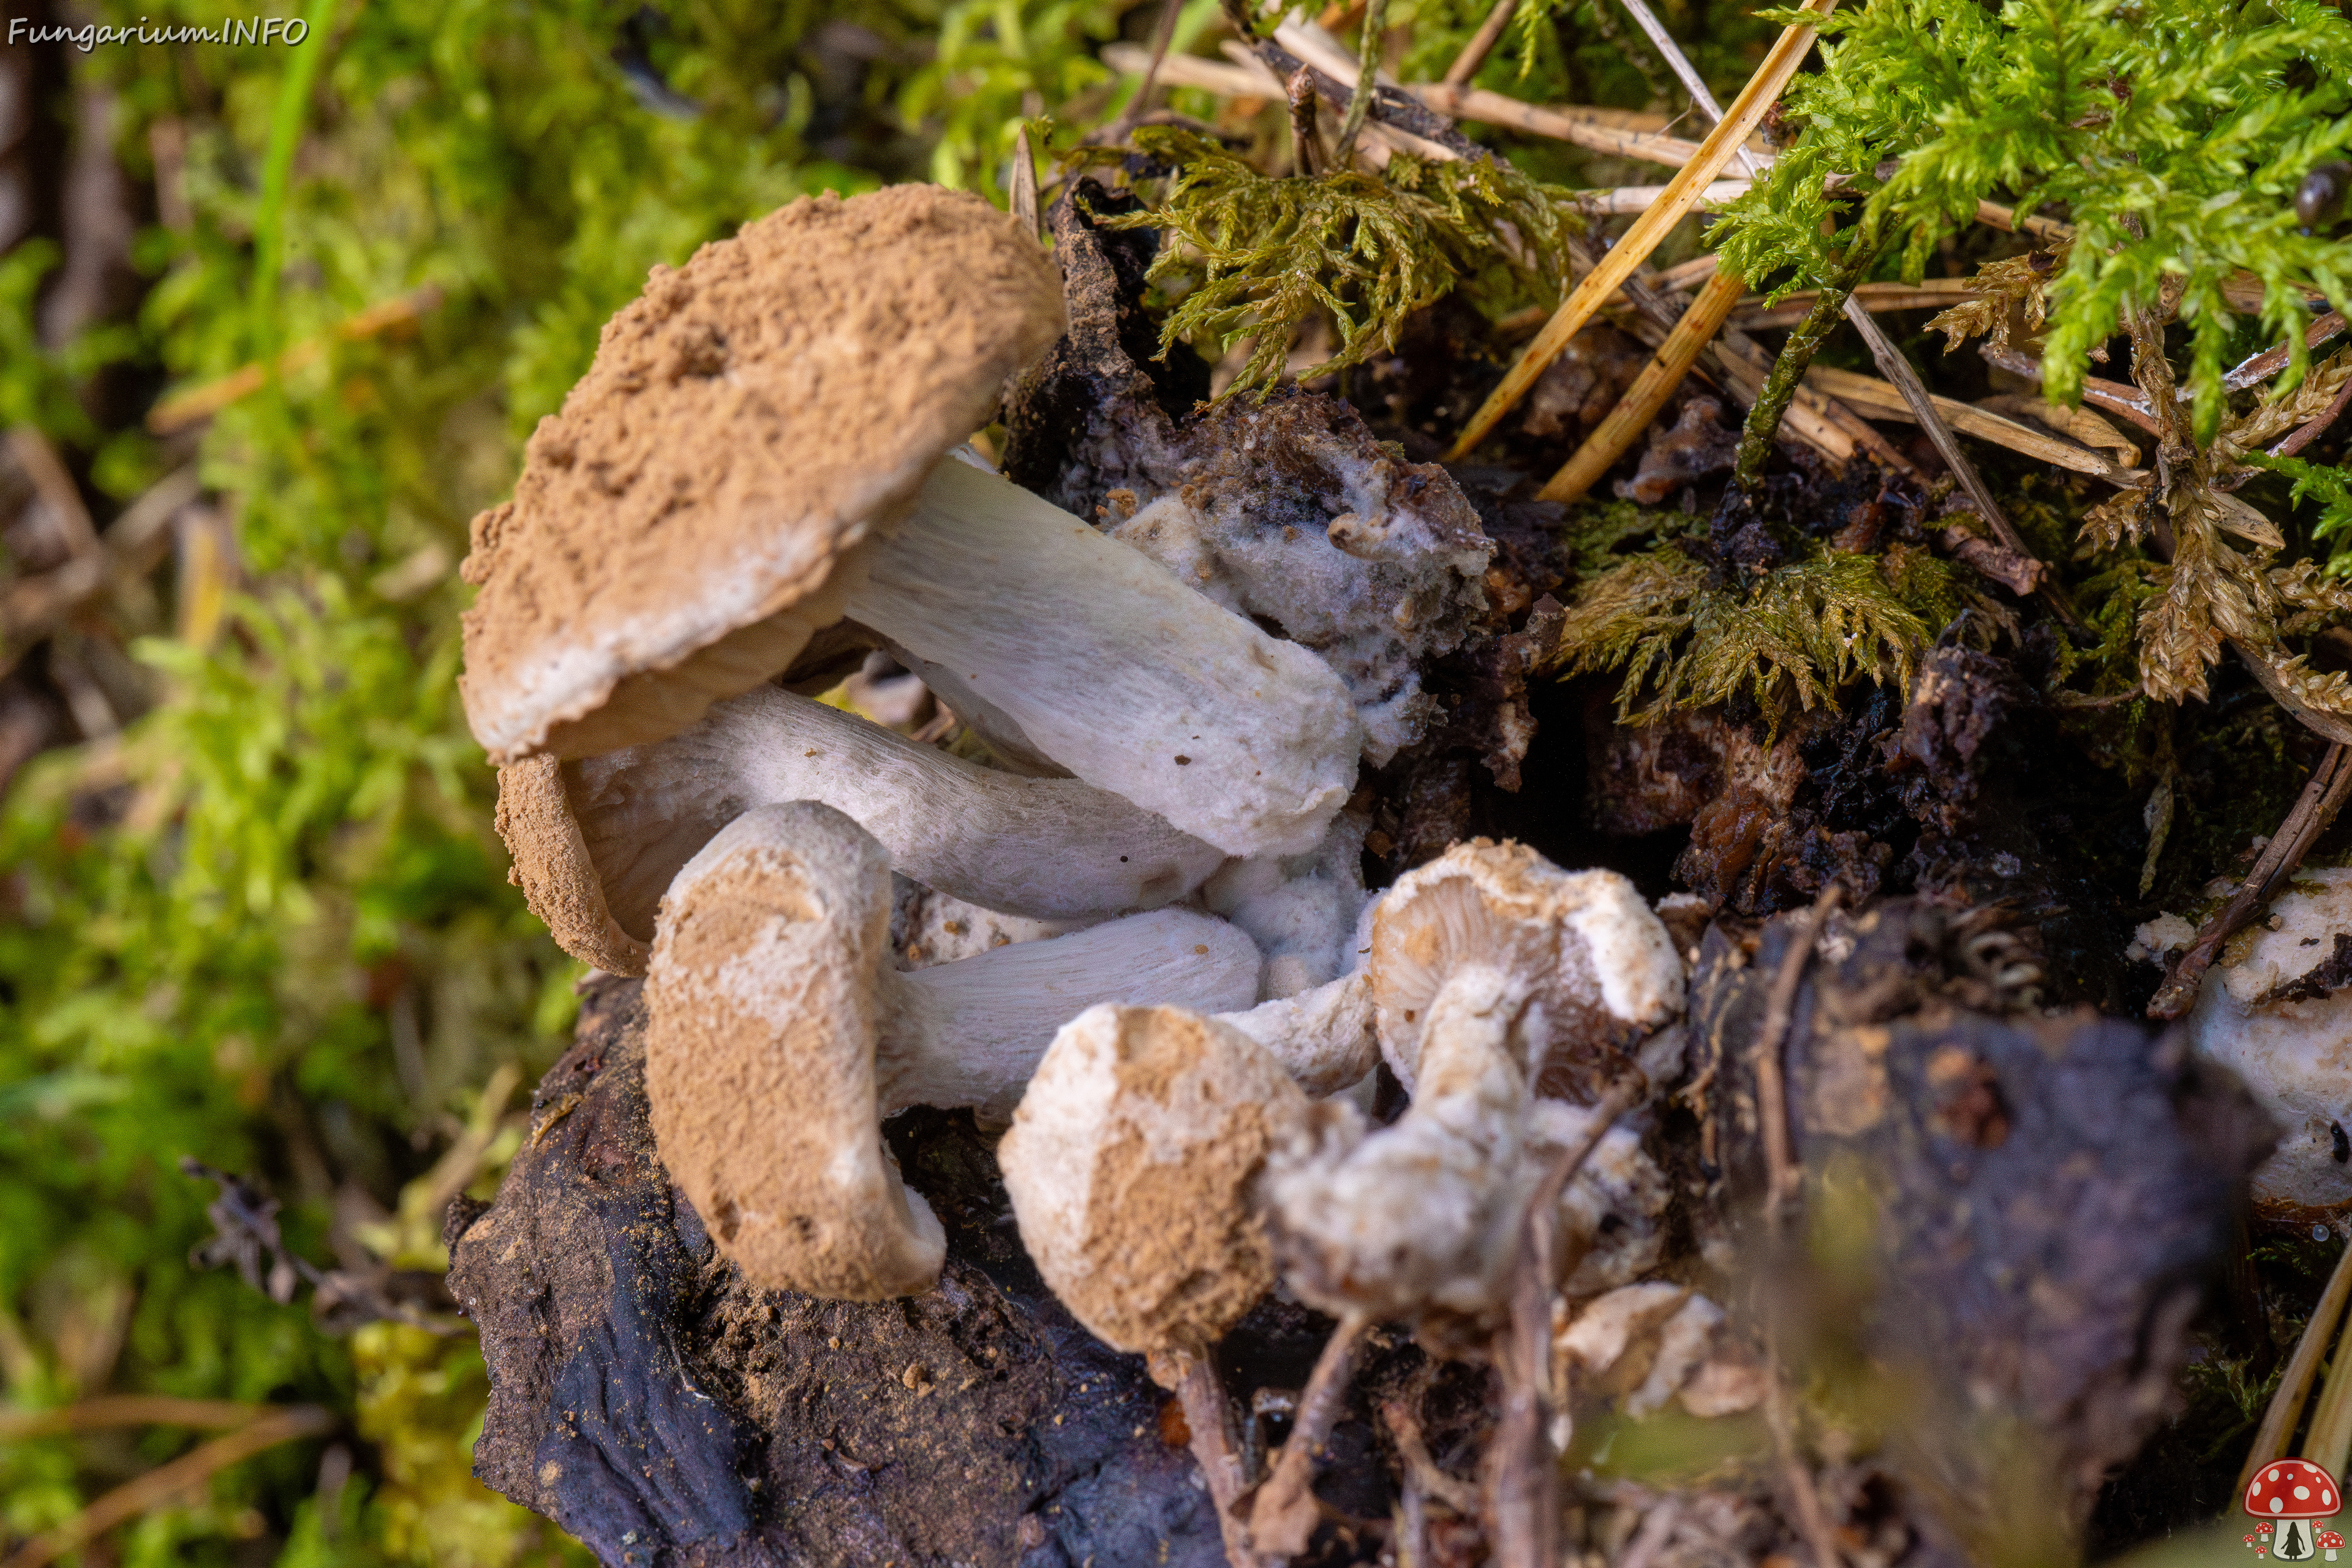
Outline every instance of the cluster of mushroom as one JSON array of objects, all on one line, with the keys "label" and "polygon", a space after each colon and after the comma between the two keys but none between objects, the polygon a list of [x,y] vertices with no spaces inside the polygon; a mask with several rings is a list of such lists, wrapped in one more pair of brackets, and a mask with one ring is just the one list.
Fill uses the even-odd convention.
[{"label": "cluster of mushroom", "polygon": [[[1493,1323],[1505,1307],[1516,1227],[1529,1194],[1557,1154],[1586,1133],[1595,1111],[1537,1091],[1566,1060],[1628,1047],[1680,1012],[1684,973],[1664,930],[1623,879],[1609,872],[1566,873],[1523,847],[1476,840],[1404,877],[1372,907],[1367,965],[1338,985],[1355,988],[1382,1056],[1413,1098],[1394,1123],[1374,1128],[1350,1100],[1313,1099],[1295,1083],[1280,1034],[1262,1026],[1266,1010],[1223,1019],[1177,1007],[1094,1006],[1061,1029],[1024,1096],[998,1154],[1024,1242],[1046,1279],[1080,1321],[1109,1344],[1133,1352],[1201,1353],[1282,1277],[1296,1296],[1335,1315],[1385,1321]],[[1612,1128],[1559,1200],[1570,1290],[1590,1295],[1625,1284],[1656,1260],[1666,1185],[1629,1129]]]},{"label": "cluster of mushroom", "polygon": [[[1006,381],[1063,331],[1060,279],[1034,241],[976,196],[913,185],[793,203],[652,280],[605,328],[593,366],[532,437],[513,500],[476,520],[462,693],[471,728],[501,768],[498,822],[530,902],[568,951],[609,972],[648,976],[648,1092],[663,1156],[719,1241],[758,1283],[861,1299],[926,1289],[940,1268],[940,1227],[901,1184],[878,1135],[879,1118],[915,1103],[1008,1113],[1057,1026],[1092,1003],[1168,1004],[1228,1015],[1272,1003],[1264,1022],[1318,1092],[1363,1078],[1375,1047],[1339,977],[1361,910],[1360,823],[1342,816],[1366,738],[1347,684],[1310,650],[1274,637],[1138,551],[1012,484],[956,447],[992,416]],[[916,673],[981,739],[993,767],[970,762],[814,700],[877,647]],[[901,973],[887,940],[894,877],[1061,934]]]}]

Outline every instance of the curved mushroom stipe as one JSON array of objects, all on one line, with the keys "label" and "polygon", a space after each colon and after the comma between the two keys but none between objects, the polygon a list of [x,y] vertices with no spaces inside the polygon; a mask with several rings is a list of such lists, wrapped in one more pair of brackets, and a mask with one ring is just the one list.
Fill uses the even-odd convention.
[{"label": "curved mushroom stipe", "polygon": [[848,615],[925,660],[948,667],[1051,759],[1233,855],[1311,850],[1352,790],[1363,731],[1345,686],[1322,660],[1198,595],[1146,556],[997,475],[951,460],[935,467],[896,534],[866,552],[866,583],[849,597]]},{"label": "curved mushroom stipe", "polygon": [[873,1300],[928,1289],[940,1266],[939,1226],[919,1197],[905,1193],[878,1134],[882,1117],[917,1103],[1010,1110],[1063,1019],[1101,999],[1166,999],[1211,1008],[1255,994],[1260,958],[1247,937],[1205,914],[1165,910],[905,974],[889,967],[890,873],[883,847],[847,816],[816,802],[758,807],[729,825],[680,871],[665,899],[648,973],[648,1096],[661,1154],[714,1236],[756,1282],[839,1299]]},{"label": "curved mushroom stipe", "polygon": [[509,880],[523,889],[530,910],[545,922],[561,948],[574,957],[611,973],[632,976],[645,974],[651,950],[647,940],[624,929],[611,913],[604,889],[566,793],[560,760],[549,752],[499,767],[494,826],[510,854]]},{"label": "curved mushroom stipe", "polygon": [[1393,1125],[1370,1131],[1353,1107],[1339,1100],[1320,1107],[1322,1137],[1316,1147],[1277,1150],[1270,1158],[1265,1184],[1276,1251],[1292,1289],[1311,1305],[1336,1314],[1362,1310],[1377,1318],[1417,1318],[1433,1305],[1470,1315],[1490,1312],[1501,1302],[1517,1211],[1513,1176],[1521,1163],[1529,1096],[1518,1032],[1530,1005],[1531,983],[1495,963],[1459,965],[1439,989],[1420,1022],[1421,1085],[1411,1108]]},{"label": "curved mushroom stipe", "polygon": [[1204,1353],[1272,1287],[1275,1266],[1254,1190],[1270,1148],[1294,1134],[1309,1114],[1309,1102],[1269,1056],[1225,1023],[1176,1008],[1090,1007],[1062,1027],[1033,1079],[997,1153],[1025,1247],[1059,1299],[1096,1336],[1122,1352]]},{"label": "curved mushroom stipe", "polygon": [[1424,1038],[1436,995],[1459,965],[1494,965],[1527,981],[1529,1016],[1517,1035],[1527,1056],[1519,1066],[1541,1093],[1548,1088],[1546,1068],[1582,1050],[1626,1045],[1680,1014],[1685,997],[1685,971],[1664,926],[1625,878],[1610,870],[1565,871],[1521,844],[1476,839],[1455,845],[1438,859],[1406,874],[1384,896],[1375,917],[1370,969],[1383,1055],[1406,1089],[1416,1090]]},{"label": "curved mushroom stipe", "polygon": [[842,1300],[880,1300],[929,1289],[944,1260],[944,1229],[919,1194],[908,1193],[879,1133],[875,1071],[882,1012],[873,980],[888,960],[889,872],[882,847],[830,807],[803,805],[751,814],[722,832],[678,877],[653,948],[647,980],[646,1090],[659,1154],[719,1247],[755,1284]]},{"label": "curved mushroom stipe", "polygon": [[1360,970],[1318,987],[1265,1002],[1250,1010],[1218,1014],[1213,1020],[1251,1038],[1308,1095],[1320,1100],[1352,1087],[1372,1070],[1380,1058],[1368,973]]},{"label": "curved mushroom stipe", "polygon": [[1026,778],[987,769],[805,697],[769,686],[719,705],[698,725],[668,740],[565,765],[567,793],[614,918],[625,930],[649,935],[660,897],[678,869],[725,824],[753,806],[798,800],[820,801],[848,815],[883,843],[898,873],[982,908],[1040,920],[1086,920],[1162,906],[1188,895],[1225,861],[1223,852],[1107,791],[1072,779]]}]

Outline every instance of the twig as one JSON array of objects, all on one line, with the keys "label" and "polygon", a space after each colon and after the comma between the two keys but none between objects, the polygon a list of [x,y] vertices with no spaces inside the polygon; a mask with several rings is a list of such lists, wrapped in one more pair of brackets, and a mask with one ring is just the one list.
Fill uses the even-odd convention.
[{"label": "twig", "polygon": [[1475,74],[1503,35],[1517,9],[1517,0],[1496,0],[1478,29],[1448,67],[1442,79],[1442,85],[1457,86],[1467,83]]},{"label": "twig", "polygon": [[1609,126],[1578,115],[1532,104],[1487,89],[1458,85],[1414,83],[1403,89],[1430,107],[1456,118],[1516,129],[1609,155],[1680,168],[1698,152],[1699,144],[1684,139]]},{"label": "twig", "polygon": [[236,1402],[187,1399],[157,1395],[105,1395],[51,1410],[0,1414],[0,1441],[19,1442],[78,1432],[131,1426],[150,1425],[215,1429],[241,1427],[268,1415],[273,1406]]},{"label": "twig", "polygon": [[95,552],[100,547],[99,537],[78,487],[45,434],[36,426],[26,425],[9,430],[9,445],[15,458],[54,517],[68,553],[77,559]]},{"label": "twig", "polygon": [[[2223,375],[2223,386],[2229,390],[2242,390],[2284,369],[2291,361],[2291,349],[2284,342],[2248,357]],[[2315,320],[2305,332],[2305,350],[2315,350],[2345,330],[2347,321],[2342,313],[2331,310]]]},{"label": "twig", "polygon": [[[1581,191],[1577,194],[1578,207],[1590,217],[1645,215],[1675,188],[1672,184],[1608,187]],[[1751,184],[1744,178],[1712,181],[1691,195],[1684,211],[1718,211],[1747,193]]]},{"label": "twig", "polygon": [[2175,960],[2146,1013],[2151,1019],[2172,1019],[2183,1016],[2193,1005],[2203,975],[2225,942],[2245,925],[2289,879],[2318,836],[2326,830],[2352,788],[2352,747],[2340,742],[2331,745],[2302,793],[2236,893],[2224,907],[2206,921],[2189,948]]},{"label": "twig", "polygon": [[1538,493],[1541,500],[1567,502],[1580,499],[1648,426],[1707,344],[1744,290],[1744,280],[1733,274],[1718,272],[1700,292],[1670,334],[1599,426]]},{"label": "twig", "polygon": [[338,1424],[333,1413],[312,1405],[284,1409],[205,1444],[100,1496],[70,1519],[20,1546],[0,1568],[40,1568],[120,1524],[163,1505],[226,1468],[284,1442],[323,1434]]},{"label": "twig", "polygon": [[1162,1387],[1175,1391],[1189,1432],[1189,1447],[1200,1467],[1219,1523],[1229,1568],[1259,1568],[1259,1559],[1250,1546],[1247,1528],[1236,1511],[1236,1503],[1249,1483],[1233,1440],[1230,1405],[1211,1357],[1177,1351],[1155,1352],[1148,1359],[1149,1374]]},{"label": "twig", "polygon": [[2274,457],[2294,457],[2336,421],[2352,404],[2352,379],[2348,379],[2326,408],[2321,414],[2284,437],[2269,449],[2268,455]]},{"label": "twig", "polygon": [[[1163,0],[1160,16],[1156,25],[1150,60],[1141,76],[1141,79],[1125,109],[1105,137],[1109,145],[1123,143],[1148,106],[1148,100],[1155,88],[1171,47],[1183,0]],[[1025,126],[1021,138],[1025,144]]]},{"label": "twig", "polygon": [[1669,1541],[1679,1520],[1683,1505],[1680,1498],[1669,1495],[1649,1509],[1622,1556],[1617,1559],[1615,1568],[1648,1568]]},{"label": "twig", "polygon": [[[1970,297],[1970,280],[1962,279],[1929,279],[1916,286],[1898,283],[1865,283],[1857,287],[1853,297],[1874,312],[1944,308]],[[1760,296],[1751,296],[1735,311],[1734,318],[1743,328],[1759,330],[1790,326],[1801,320],[1819,295],[1817,290],[1807,289],[1792,292],[1775,304],[1765,306]]]},{"label": "twig", "polygon": [[1387,0],[1368,0],[1359,46],[1359,66],[1354,89],[1348,101],[1334,154],[1336,166],[1344,169],[1351,163],[1356,142],[1376,92]]},{"label": "twig", "polygon": [[2283,1457],[2299,1420],[2311,1386],[2333,1341],[2347,1300],[2352,1298],[2352,1246],[2343,1251],[2306,1323],[2263,1417],[2231,1496],[2242,1495],[2257,1469]]},{"label": "twig", "polygon": [[1321,1512],[1311,1489],[1315,1468],[1342,1410],[1361,1340],[1371,1320],[1359,1311],[1343,1316],[1320,1353],[1299,1401],[1292,1430],[1253,1501],[1249,1537],[1254,1551],[1290,1556],[1305,1551]]},{"label": "twig", "polygon": [[1417,1418],[1403,1400],[1388,1398],[1381,1405],[1381,1417],[1389,1426],[1408,1478],[1424,1493],[1436,1499],[1464,1518],[1475,1518],[1478,1512],[1476,1486],[1441,1470],[1429,1452]]},{"label": "twig", "polygon": [[[1962,432],[2124,488],[2138,488],[2147,482],[2145,470],[2119,467],[2089,447],[2035,430],[1996,413],[1937,395],[1931,400],[1934,407],[1951,426]],[[1817,364],[1806,369],[1807,384],[1868,411],[1872,416],[1909,421],[1916,417],[1896,387],[1879,378]]]},{"label": "twig", "polygon": [[1559,1196],[1620,1116],[1647,1092],[1647,1079],[1638,1069],[1615,1082],[1594,1107],[1582,1134],[1554,1160],[1528,1194],[1521,1210],[1510,1279],[1510,1319],[1496,1360],[1503,1380],[1503,1408],[1494,1442],[1496,1561],[1500,1568],[1550,1568],[1557,1560],[1557,1473],[1547,1407],[1554,1405],[1551,1308],[1556,1281],[1555,1234]]},{"label": "twig", "polygon": [[109,587],[143,576],[159,565],[171,537],[167,526],[178,511],[194,500],[201,489],[194,467],[175,470],[132,502],[105,532],[100,552],[81,553],[50,572],[9,585],[0,595],[0,672],[5,672],[36,643],[62,626],[83,604]]},{"label": "twig", "polygon": [[[1517,404],[1604,301],[1661,243],[1672,227],[1692,210],[1707,186],[1759,123],[1811,47],[1815,30],[1808,21],[1788,26],[1724,119],[1708,133],[1697,155],[1688,162],[1597,267],[1569,296],[1447,451],[1446,461],[1458,462],[1474,450]],[[1813,16],[1828,15],[1838,0],[1808,0],[1805,10]]]},{"label": "twig", "polygon": [[1782,1057],[1802,975],[1827,918],[1843,898],[1843,883],[1830,881],[1796,923],[1768,994],[1766,1010],[1755,1044],[1758,1109],[1768,1173],[1766,1212],[1767,1223],[1776,1234],[1780,1225],[1784,1202],[1794,1191],[1798,1174],[1791,1152]]},{"label": "twig", "polygon": [[[1693,103],[1714,123],[1721,121],[1724,113],[1706,83],[1677,42],[1643,0],[1620,0],[1692,98]],[[1759,172],[1767,160],[1759,160],[1743,144],[1738,154],[1744,169],[1752,176]]]},{"label": "twig", "polygon": [[[1865,341],[1874,358],[1952,471],[1978,513],[2011,554],[2030,566],[2029,585],[2070,629],[2087,636],[2088,627],[2007,517],[1971,461],[1966,456],[1915,368],[1884,331],[1867,309],[1848,295],[1843,306],[1845,317]],[[2014,576],[2009,585],[2017,590]]]},{"label": "twig", "polygon": [[1811,1550],[1818,1568],[1843,1568],[1833,1536],[1812,1479],[1797,1452],[1793,1421],[1777,1352],[1768,1338],[1767,1364],[1768,1379],[1764,1412],[1800,1529]]},{"label": "twig", "polygon": [[[268,384],[269,367],[253,363],[220,378],[163,399],[150,410],[145,424],[152,434],[167,435],[202,422]],[[330,336],[343,342],[362,341],[418,319],[438,307],[444,296],[438,288],[428,286],[366,309],[337,326]],[[279,376],[289,375],[317,360],[326,347],[327,338],[313,338],[289,348],[278,356],[277,370]]]}]

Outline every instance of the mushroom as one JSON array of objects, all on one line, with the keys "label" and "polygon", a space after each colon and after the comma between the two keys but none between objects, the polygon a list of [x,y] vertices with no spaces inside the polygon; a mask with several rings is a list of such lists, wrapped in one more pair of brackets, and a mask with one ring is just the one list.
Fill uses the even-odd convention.
[{"label": "mushroom", "polygon": [[[1564,1066],[1579,1066],[1670,1017],[1682,1003],[1682,970],[1663,928],[1622,878],[1605,872],[1566,873],[1522,846],[1475,840],[1410,873],[1384,895],[1371,920],[1370,984],[1382,1054],[1413,1092],[1412,1105],[1393,1125],[1374,1131],[1334,1107],[1320,1144],[1302,1159],[1277,1155],[1269,1171],[1276,1246],[1294,1289],[1326,1311],[1365,1310],[1382,1317],[1417,1317],[1433,1306],[1480,1320],[1500,1310],[1518,1215],[1545,1162],[1537,1158],[1534,1093]],[[1582,1128],[1548,1127],[1542,1142],[1564,1148]]]},{"label": "mushroom", "polygon": [[1105,1005],[1091,1007],[1062,1027],[1033,1076],[997,1153],[1024,1243],[1048,1285],[1088,1330],[1117,1350],[1205,1352],[1272,1287],[1276,1270],[1255,1185],[1270,1149],[1298,1132],[1311,1102],[1267,1052],[1225,1022],[1177,1008]]},{"label": "mushroom", "polygon": [[2317,1543],[2326,1561],[2336,1561],[2336,1552],[2346,1546],[2345,1538],[2336,1531],[2323,1531],[2318,1535]]},{"label": "mushroom", "polygon": [[1362,732],[1345,685],[1320,659],[1194,593],[1146,557],[990,471],[940,458],[990,415],[1005,377],[1052,342],[1064,320],[1053,266],[1024,234],[975,195],[906,184],[855,198],[803,198],[700,250],[682,269],[656,268],[645,293],[608,322],[593,367],[531,438],[514,499],[478,517],[465,575],[482,591],[465,618],[464,702],[476,736],[499,763],[546,752],[572,760],[672,737],[722,700],[783,673],[817,630],[847,616],[919,657],[950,669],[1050,759],[1234,855],[1308,848],[1350,793]]},{"label": "mushroom", "polygon": [[1266,854],[1229,861],[1207,879],[1200,889],[1205,907],[1244,929],[1255,940],[1267,961],[1266,995],[1282,998],[1325,984],[1357,966],[1357,932],[1367,901],[1361,876],[1362,846],[1370,823],[1360,816],[1344,813],[1333,821],[1320,844],[1299,855]]},{"label": "mushroom", "polygon": [[2282,1561],[2304,1561],[2316,1554],[2312,1521],[2326,1519],[2337,1512],[2341,1503],[2335,1479],[2320,1466],[2300,1459],[2280,1459],[2263,1467],[2249,1480],[2243,1502],[2244,1511],[2278,1527],[2273,1552]]},{"label": "mushroom", "polygon": [[1609,870],[1564,871],[1525,846],[1475,838],[1408,874],[1383,898],[1370,963],[1383,1054],[1407,1089],[1416,1089],[1423,1043],[1438,993],[1465,966],[1495,968],[1523,984],[1528,1016],[1514,1036],[1529,1054],[1518,1064],[1538,1094],[1563,1094],[1601,1058],[1673,1019],[1684,1005],[1685,974],[1666,930],[1625,878]]},{"label": "mushroom", "polygon": [[2207,974],[2187,1026],[2194,1050],[2232,1070],[2285,1131],[2274,1153],[2255,1171],[2252,1184],[2254,1205],[2268,1218],[2306,1226],[2352,1211],[2352,1163],[2339,1156],[2339,1131],[2352,1100],[2352,868],[2304,869],[2271,905],[2270,919],[2230,942]]},{"label": "mushroom", "polygon": [[1024,778],[981,767],[869,721],[776,687],[762,687],[714,706],[692,727],[666,740],[562,764],[543,754],[500,769],[499,823],[530,903],[568,951],[613,973],[641,973],[660,898],[677,870],[728,822],[757,805],[816,800],[847,814],[883,843],[898,873],[982,908],[1040,920],[1081,921],[1164,905],[1188,894],[1226,860],[1222,852],[1114,795],[1075,780]]},{"label": "mushroom", "polygon": [[943,1232],[919,1196],[907,1192],[879,1137],[880,1120],[912,1104],[1009,1109],[1061,1020],[1102,998],[1228,1008],[1255,995],[1261,961],[1247,937],[1209,916],[1174,910],[1133,916],[1050,941],[1022,943],[907,974],[889,968],[890,874],[884,848],[850,818],[826,805],[806,802],[754,808],[720,831],[679,873],[665,899],[647,971],[647,1094],[660,1153],[718,1243],[756,1284],[865,1300],[927,1289],[941,1265]]}]

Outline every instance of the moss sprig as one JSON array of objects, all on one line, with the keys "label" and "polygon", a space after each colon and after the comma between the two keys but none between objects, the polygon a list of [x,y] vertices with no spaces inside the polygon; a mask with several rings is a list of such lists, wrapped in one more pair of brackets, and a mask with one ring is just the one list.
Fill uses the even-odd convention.
[{"label": "moss sprig", "polygon": [[[1140,212],[1100,220],[1113,228],[1158,227],[1172,237],[1153,264],[1150,281],[1183,290],[1162,327],[1162,351],[1179,342],[1213,344],[1217,353],[1254,338],[1252,352],[1229,391],[1269,392],[1283,376],[1293,331],[1318,315],[1328,315],[1338,333],[1338,351],[1301,378],[1335,372],[1391,351],[1407,315],[1499,268],[1525,289],[1556,289],[1567,237],[1582,226],[1567,190],[1538,184],[1497,161],[1427,162],[1398,153],[1380,176],[1345,169],[1312,178],[1268,176],[1215,142],[1181,127],[1154,126],[1134,132],[1136,149],[1173,172],[1157,204]],[[1125,156],[1115,149],[1081,149],[1076,162],[1111,162]]]}]

